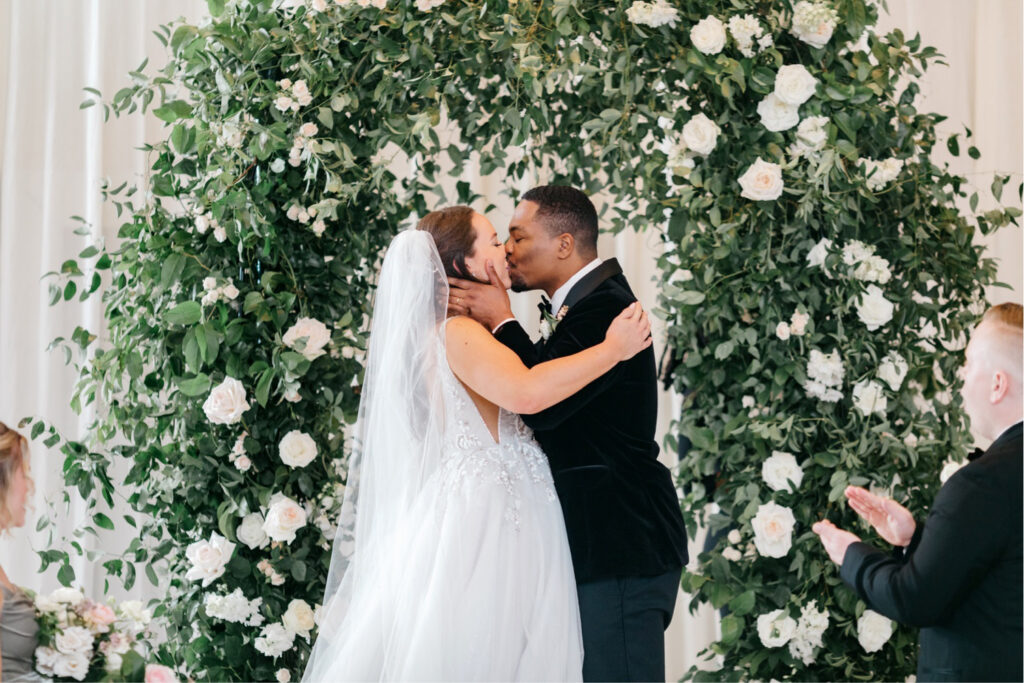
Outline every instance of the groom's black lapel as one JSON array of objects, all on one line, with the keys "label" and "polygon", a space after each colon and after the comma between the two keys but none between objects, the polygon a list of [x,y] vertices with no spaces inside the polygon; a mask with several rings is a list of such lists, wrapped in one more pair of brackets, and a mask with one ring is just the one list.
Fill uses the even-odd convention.
[{"label": "groom's black lapel", "polygon": [[623,272],[615,257],[605,261],[575,284],[566,297],[563,307],[569,309],[591,293],[605,281]]}]

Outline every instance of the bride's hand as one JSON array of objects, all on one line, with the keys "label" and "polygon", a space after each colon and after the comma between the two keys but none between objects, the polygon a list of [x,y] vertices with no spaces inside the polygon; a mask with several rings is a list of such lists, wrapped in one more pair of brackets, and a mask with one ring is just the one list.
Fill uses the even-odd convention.
[{"label": "bride's hand", "polygon": [[606,334],[605,342],[611,345],[620,360],[628,360],[652,344],[650,333],[650,322],[646,312],[638,302],[634,302],[620,313],[612,322]]}]

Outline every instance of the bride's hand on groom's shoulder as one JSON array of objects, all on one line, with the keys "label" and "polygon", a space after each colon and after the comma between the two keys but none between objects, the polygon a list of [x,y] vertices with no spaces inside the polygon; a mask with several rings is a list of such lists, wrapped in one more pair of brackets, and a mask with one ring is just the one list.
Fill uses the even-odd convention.
[{"label": "bride's hand on groom's shoulder", "polygon": [[605,342],[611,344],[616,351],[619,359],[623,361],[631,358],[651,345],[650,322],[646,312],[638,301],[625,308],[611,323],[606,333]]},{"label": "bride's hand on groom's shoulder", "polygon": [[488,330],[492,330],[499,324],[513,316],[507,290],[510,285],[496,270],[489,259],[486,264],[489,283],[481,283],[452,277],[448,278],[450,289],[449,293],[448,310],[451,315],[463,315],[471,317],[485,326]]}]

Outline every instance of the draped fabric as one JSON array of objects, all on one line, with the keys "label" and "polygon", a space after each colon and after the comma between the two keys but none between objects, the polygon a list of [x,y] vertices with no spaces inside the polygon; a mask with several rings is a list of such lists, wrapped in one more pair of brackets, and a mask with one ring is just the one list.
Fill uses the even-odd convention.
[{"label": "draped fabric", "polygon": [[[166,61],[164,49],[151,33],[156,26],[182,15],[199,19],[207,9],[203,0],[76,0],[6,0],[0,3],[0,222],[0,419],[12,425],[26,415],[43,416],[71,437],[82,437],[90,416],[78,417],[67,407],[75,377],[58,352],[45,352],[54,336],[69,336],[79,324],[103,337],[100,302],[48,307],[47,282],[39,278],[82,250],[89,242],[72,234],[75,214],[92,223],[94,235],[112,242],[119,224],[111,206],[101,204],[100,180],[139,182],[146,170],[146,157],[136,148],[162,135],[160,121],[136,115],[104,125],[101,108],[79,109],[85,85],[100,89],[108,99],[129,81],[127,74],[149,56],[151,74]],[[1014,192],[1022,177],[1022,7],[1019,0],[888,0],[890,15],[881,19],[880,31],[900,26],[909,37],[917,33],[943,53],[949,66],[934,65],[923,80],[919,109],[947,114],[942,130],[956,133],[962,124],[970,127],[982,156],[977,162],[965,156],[952,159],[952,171],[966,175],[981,191],[981,210],[991,207],[988,189],[993,171],[1013,175],[1003,199],[1019,205]],[[29,588],[48,590],[57,586],[54,570],[40,576],[34,552],[46,542],[46,534],[32,531],[46,497],[60,499],[62,454],[35,442],[31,451],[37,491],[27,527],[0,541],[0,557],[12,581]],[[602,236],[599,246],[602,257],[617,257],[641,301],[653,308],[658,294],[654,264],[660,245],[655,225],[644,232]],[[683,595],[667,637],[668,676],[674,680],[692,663],[694,654],[715,636],[714,611],[704,608],[691,617]],[[1011,284],[1014,290],[994,289],[989,294],[992,303],[1022,299],[1021,229],[1009,229],[985,240],[992,256],[1000,258],[1000,279]],[[503,233],[514,203],[499,192],[527,190],[530,179],[509,188],[500,175],[484,177],[469,167],[465,179],[498,207],[488,215]],[[74,566],[87,593],[99,596],[103,587],[102,567],[81,557]],[[83,539],[87,547],[116,551],[129,541],[127,530]],[[536,294],[516,297],[514,311],[535,332]],[[659,441],[679,404],[666,393],[660,398]],[[65,534],[84,521],[84,505],[73,503],[70,513],[55,520]],[[146,585],[142,579],[133,597],[148,597]],[[662,453],[665,464],[675,464],[675,453]],[[700,539],[691,546],[691,557],[701,548]],[[660,353],[659,331],[655,329],[656,351]],[[599,209],[609,199],[597,196]]]}]

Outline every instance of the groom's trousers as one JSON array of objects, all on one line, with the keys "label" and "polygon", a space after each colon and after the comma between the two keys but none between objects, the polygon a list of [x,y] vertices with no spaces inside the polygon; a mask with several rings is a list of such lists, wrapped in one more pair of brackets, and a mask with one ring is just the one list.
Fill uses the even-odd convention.
[{"label": "groom's trousers", "polygon": [[665,681],[664,632],[671,620],[681,577],[681,568],[661,575],[650,577],[621,577],[581,583],[577,586],[584,648],[583,680],[588,682],[605,681]]}]

